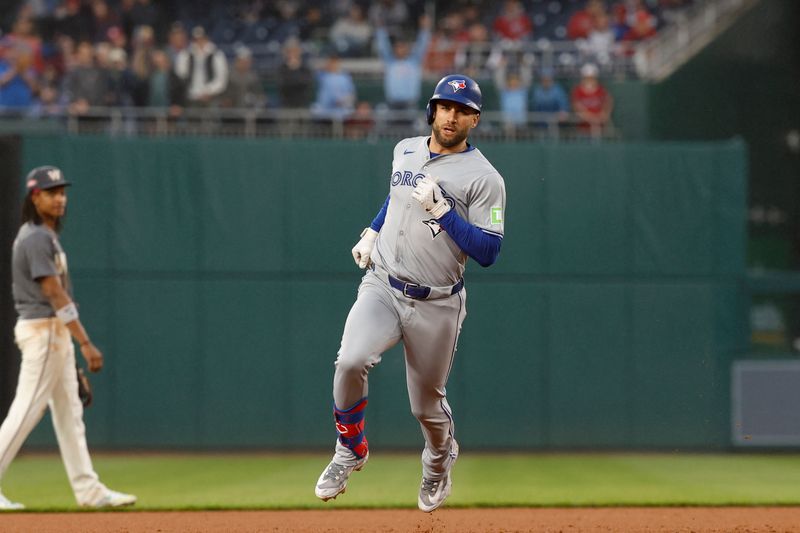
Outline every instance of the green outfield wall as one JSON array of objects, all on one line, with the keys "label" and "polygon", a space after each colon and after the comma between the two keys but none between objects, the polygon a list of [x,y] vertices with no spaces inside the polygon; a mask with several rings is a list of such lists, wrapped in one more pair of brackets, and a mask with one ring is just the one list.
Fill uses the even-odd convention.
[{"label": "green outfield wall", "polygon": [[[392,144],[364,142],[190,139],[159,140],[25,136],[22,167],[59,164],[73,183],[64,238],[83,320],[106,356],[107,366],[94,380],[97,402],[86,414],[90,442],[94,447],[319,449],[332,446],[331,381],[342,328],[360,279],[349,249],[382,204],[388,190]],[[729,370],[731,360],[748,349],[744,268],[747,153],[741,141],[711,143],[549,144],[484,143],[479,146],[505,177],[508,194],[506,236],[498,264],[487,270],[470,261],[467,271],[468,311],[448,389],[461,444],[470,448],[576,449],[585,448],[726,448],[730,443]],[[421,449],[422,437],[408,407],[401,349],[396,348],[372,372],[368,432],[373,447]],[[53,444],[52,429],[40,425],[29,442],[34,445]]]}]

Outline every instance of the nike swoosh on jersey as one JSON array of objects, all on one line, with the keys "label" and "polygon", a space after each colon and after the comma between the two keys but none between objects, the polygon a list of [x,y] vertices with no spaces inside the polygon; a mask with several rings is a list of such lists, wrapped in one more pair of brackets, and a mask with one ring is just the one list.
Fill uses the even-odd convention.
[{"label": "nike swoosh on jersey", "polygon": [[404,155],[409,155],[407,154],[415,153],[415,151],[411,151],[406,149],[404,151]]}]

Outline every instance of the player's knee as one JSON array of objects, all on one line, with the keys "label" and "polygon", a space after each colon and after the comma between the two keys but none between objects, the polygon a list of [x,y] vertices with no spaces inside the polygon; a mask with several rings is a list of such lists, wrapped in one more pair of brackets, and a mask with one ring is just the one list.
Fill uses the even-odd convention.
[{"label": "player's knee", "polygon": [[349,357],[341,355],[337,359],[335,365],[336,368],[335,373],[343,376],[352,377],[365,376],[371,366],[362,358],[356,357]]},{"label": "player's knee", "polygon": [[412,406],[412,414],[419,422],[423,423],[430,422],[437,418],[440,414],[440,412],[435,412],[431,409],[424,406]]},{"label": "player's knee", "polygon": [[430,392],[430,396],[425,399],[419,399],[410,403],[411,411],[414,417],[424,424],[431,423],[435,423],[448,418],[447,412],[442,403],[444,396],[438,391],[435,390]]}]

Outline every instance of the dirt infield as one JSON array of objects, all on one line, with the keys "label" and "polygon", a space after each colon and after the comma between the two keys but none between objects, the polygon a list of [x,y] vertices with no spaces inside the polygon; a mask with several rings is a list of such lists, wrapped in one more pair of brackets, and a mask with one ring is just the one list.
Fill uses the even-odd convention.
[{"label": "dirt infield", "polygon": [[674,508],[576,508],[508,509],[444,509],[428,514],[413,510],[258,511],[136,512],[19,513],[0,515],[0,530],[14,532],[64,533],[205,532],[320,532],[375,533],[380,532],[449,533],[490,532],[494,533],[531,532],[575,533],[580,532],[642,532],[731,533],[760,532],[779,533],[800,532],[800,507],[748,507]]}]

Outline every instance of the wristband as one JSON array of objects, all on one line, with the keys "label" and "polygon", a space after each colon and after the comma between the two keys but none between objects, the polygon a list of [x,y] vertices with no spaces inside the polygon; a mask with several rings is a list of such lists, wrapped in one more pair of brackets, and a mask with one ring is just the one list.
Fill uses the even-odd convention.
[{"label": "wristband", "polygon": [[370,227],[367,227],[361,232],[360,237],[363,238],[366,236],[370,241],[373,241],[377,239],[378,233]]},{"label": "wristband", "polygon": [[56,317],[65,325],[73,321],[78,319],[79,316],[77,308],[73,302],[70,303],[61,308],[56,311]]}]

